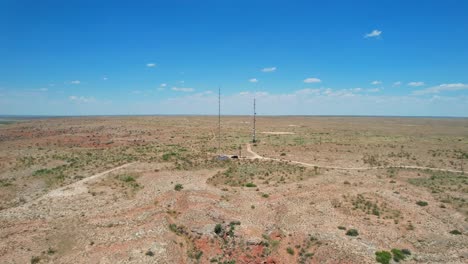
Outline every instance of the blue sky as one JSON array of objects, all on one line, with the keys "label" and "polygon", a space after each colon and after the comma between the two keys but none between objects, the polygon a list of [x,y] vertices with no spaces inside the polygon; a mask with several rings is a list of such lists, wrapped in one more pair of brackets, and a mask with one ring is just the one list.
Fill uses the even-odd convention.
[{"label": "blue sky", "polygon": [[287,115],[371,115],[468,116],[468,1],[235,1],[133,1],[126,3],[115,1],[0,1],[0,114],[40,115],[137,114],[217,114],[217,87],[222,86],[223,114],[249,114],[254,93],[258,99],[258,114]]}]

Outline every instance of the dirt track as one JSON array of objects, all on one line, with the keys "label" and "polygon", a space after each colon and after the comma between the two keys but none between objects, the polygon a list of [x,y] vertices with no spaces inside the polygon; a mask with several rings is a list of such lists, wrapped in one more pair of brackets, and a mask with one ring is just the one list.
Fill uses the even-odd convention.
[{"label": "dirt track", "polygon": [[464,171],[458,170],[438,168],[433,168],[429,167],[405,165],[401,166],[386,166],[364,167],[348,167],[326,166],[316,164],[312,164],[303,162],[290,160],[265,157],[261,156],[252,150],[250,143],[246,143],[246,151],[252,155],[246,158],[252,159],[267,160],[282,162],[288,162],[309,167],[316,167],[329,169],[344,170],[367,170],[384,169],[393,168],[414,169],[429,170],[434,171],[438,171],[458,173],[464,173]]}]

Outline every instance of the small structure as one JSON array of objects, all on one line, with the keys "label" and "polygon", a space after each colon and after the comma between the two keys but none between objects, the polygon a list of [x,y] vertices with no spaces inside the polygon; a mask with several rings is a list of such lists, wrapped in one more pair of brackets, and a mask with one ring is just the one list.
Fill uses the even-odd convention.
[{"label": "small structure", "polygon": [[229,155],[221,154],[223,155],[219,155],[215,158],[217,159],[215,160],[222,161],[233,159],[239,159],[239,156],[237,155]]}]

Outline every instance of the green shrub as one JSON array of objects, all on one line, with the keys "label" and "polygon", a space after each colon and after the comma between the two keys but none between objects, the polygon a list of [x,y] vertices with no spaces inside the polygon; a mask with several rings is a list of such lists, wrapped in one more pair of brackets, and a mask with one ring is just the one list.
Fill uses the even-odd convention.
[{"label": "green shrub", "polygon": [[395,249],[395,248],[391,250],[391,251],[393,255],[393,260],[396,262],[400,262],[400,261],[405,259],[406,257],[406,255],[399,249]]},{"label": "green shrub", "polygon": [[357,236],[359,235],[358,230],[354,229],[349,229],[346,233],[346,235],[351,236]]},{"label": "green shrub", "polygon": [[131,176],[127,175],[122,175],[121,177],[120,175],[120,180],[126,182],[135,182],[135,178]]},{"label": "green shrub", "polygon": [[222,235],[224,232],[223,228],[221,224],[216,224],[215,229],[214,227],[214,232],[218,235]]},{"label": "green shrub", "polygon": [[387,251],[379,251],[375,253],[376,257],[376,261],[383,264],[389,264],[392,257],[391,253]]},{"label": "green shrub", "polygon": [[188,252],[188,256],[193,259],[196,259],[198,264],[198,262],[201,258],[203,254],[203,252],[201,250],[195,249],[193,250],[192,250]]},{"label": "green shrub", "polygon": [[346,230],[346,227],[342,226],[338,226],[338,229],[342,230]]},{"label": "green shrub", "polygon": [[176,184],[174,188],[175,191],[181,191],[183,189],[183,185],[181,184]]},{"label": "green shrub", "polygon": [[40,169],[33,172],[33,176],[37,176],[49,174],[53,173],[53,170],[49,169],[45,168],[47,169]]},{"label": "green shrub", "polygon": [[177,153],[171,152],[170,153],[166,153],[162,155],[162,159],[165,161],[167,161],[173,156],[177,156]]},{"label": "green shrub", "polygon": [[269,196],[269,194],[265,193],[263,193],[262,196],[264,198],[268,198]]},{"label": "green shrub", "polygon": [[458,230],[453,230],[449,232],[450,234],[457,235],[461,235],[462,233]]},{"label": "green shrub", "polygon": [[295,254],[293,253],[295,253],[293,248],[289,247],[286,249],[286,250],[288,254],[293,255]]},{"label": "green shrub", "polygon": [[178,231],[178,228],[176,224],[170,224],[169,226],[170,230],[174,232],[175,233],[179,232]]},{"label": "green shrub", "polygon": [[408,249],[402,249],[402,251],[401,249],[402,253],[408,256],[411,255],[411,251]]},{"label": "green shrub", "polygon": [[229,225],[231,226],[236,225],[241,225],[241,222],[239,221],[231,221]]},{"label": "green shrub", "polygon": [[40,262],[41,260],[42,259],[38,256],[33,256],[31,259],[31,264],[35,264]]},{"label": "green shrub", "polygon": [[426,206],[429,204],[425,201],[419,201],[415,203],[418,205],[421,206]]},{"label": "green shrub", "polygon": [[246,187],[257,187],[255,184],[250,182],[250,183],[245,184]]}]

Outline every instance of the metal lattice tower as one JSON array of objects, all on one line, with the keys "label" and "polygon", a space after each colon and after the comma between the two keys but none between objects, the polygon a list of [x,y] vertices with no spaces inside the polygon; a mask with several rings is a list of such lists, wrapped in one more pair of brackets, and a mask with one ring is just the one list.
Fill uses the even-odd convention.
[{"label": "metal lattice tower", "polygon": [[220,102],[221,95],[221,91],[219,86],[218,89],[218,154],[220,154],[221,148],[221,100]]},{"label": "metal lattice tower", "polygon": [[253,137],[252,142],[255,143],[256,141],[256,99],[254,96],[253,107]]}]

